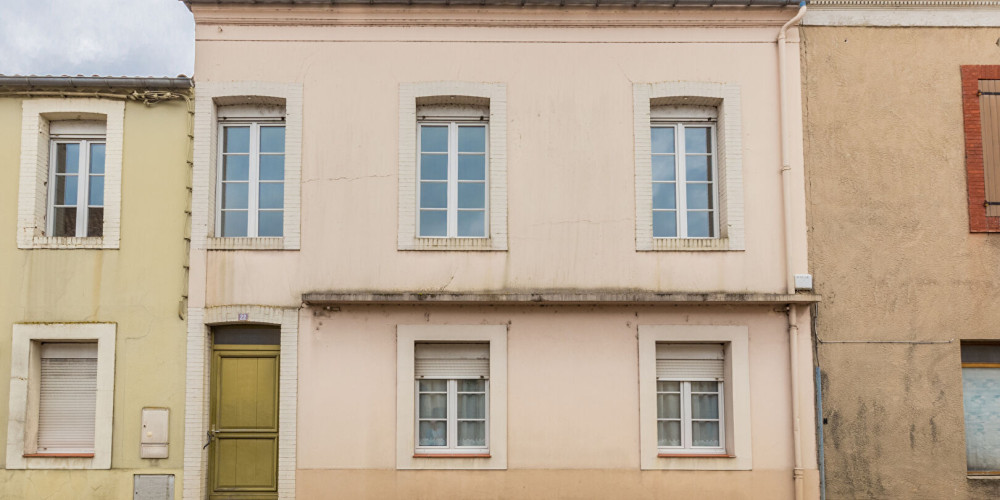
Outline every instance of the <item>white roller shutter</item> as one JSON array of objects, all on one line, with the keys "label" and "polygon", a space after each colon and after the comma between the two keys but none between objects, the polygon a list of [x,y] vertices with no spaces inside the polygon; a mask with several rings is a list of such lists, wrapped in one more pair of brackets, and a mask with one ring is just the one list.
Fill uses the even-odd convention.
[{"label": "white roller shutter", "polygon": [[724,376],[724,346],[720,344],[664,344],[657,344],[656,365],[658,379],[681,380],[702,380],[706,379],[723,380]]},{"label": "white roller shutter", "polygon": [[41,349],[37,449],[38,453],[92,453],[94,448],[97,377],[97,343],[43,343]]},{"label": "white roller shutter", "polygon": [[415,378],[460,379],[489,379],[489,344],[440,344],[418,343],[415,347]]}]

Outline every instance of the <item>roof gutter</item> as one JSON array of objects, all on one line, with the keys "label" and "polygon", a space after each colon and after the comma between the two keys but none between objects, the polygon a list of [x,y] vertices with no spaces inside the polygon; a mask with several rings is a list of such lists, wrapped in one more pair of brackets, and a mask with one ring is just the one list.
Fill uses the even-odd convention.
[{"label": "roof gutter", "polygon": [[60,89],[96,92],[105,91],[114,92],[118,91],[151,89],[164,90],[191,90],[194,86],[193,79],[186,77],[160,78],[144,77],[88,77],[78,76],[74,77],[64,76],[14,76],[0,75],[0,89],[17,90]]},{"label": "roof gutter", "polygon": [[658,8],[691,7],[777,7],[796,6],[800,4],[800,0],[421,0],[415,4],[413,0],[230,0],[179,0],[184,2],[189,9],[194,5],[247,5],[274,6],[309,5],[315,6],[358,5],[370,5],[374,6],[397,5],[428,6],[432,5],[461,7],[466,6],[480,7],[485,6],[507,6],[522,7],[526,6],[573,7],[635,7]]}]

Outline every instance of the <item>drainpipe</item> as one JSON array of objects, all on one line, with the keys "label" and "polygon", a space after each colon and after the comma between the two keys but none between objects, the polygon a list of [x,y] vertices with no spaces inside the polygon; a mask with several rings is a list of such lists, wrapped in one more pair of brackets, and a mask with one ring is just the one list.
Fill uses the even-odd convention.
[{"label": "drainpipe", "polygon": [[[781,144],[781,167],[784,226],[786,284],[788,295],[796,292],[794,281],[793,256],[792,214],[790,146],[788,108],[786,86],[786,67],[785,42],[787,29],[799,21],[806,13],[806,0],[801,0],[798,13],[781,27],[776,40],[778,55],[778,74]],[[790,357],[791,400],[793,424],[793,449],[794,459],[793,478],[795,500],[802,500],[804,496],[804,478],[800,426],[798,332],[798,312],[796,306],[790,304],[787,309]]]}]

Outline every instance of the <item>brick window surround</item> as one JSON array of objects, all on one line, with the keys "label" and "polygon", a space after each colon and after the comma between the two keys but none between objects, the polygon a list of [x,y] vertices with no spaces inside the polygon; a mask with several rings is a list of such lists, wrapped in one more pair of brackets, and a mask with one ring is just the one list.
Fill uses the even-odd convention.
[{"label": "brick window surround", "polygon": [[986,208],[986,184],[984,164],[982,129],[979,96],[979,80],[1000,80],[1000,65],[962,65],[961,69],[962,83],[962,95],[964,122],[967,180],[969,219],[970,232],[1000,232],[1000,216],[988,216]]}]

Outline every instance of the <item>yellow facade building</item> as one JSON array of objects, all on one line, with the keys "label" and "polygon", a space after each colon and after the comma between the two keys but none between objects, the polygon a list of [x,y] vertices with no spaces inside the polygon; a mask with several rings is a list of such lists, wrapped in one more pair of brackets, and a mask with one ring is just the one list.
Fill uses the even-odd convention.
[{"label": "yellow facade building", "polygon": [[0,459],[0,498],[6,500],[41,498],[129,498],[172,499],[181,486],[184,395],[184,347],[190,159],[192,82],[189,78],[0,77],[0,304],[0,372],[10,380],[0,385],[0,442],[6,445]]}]

